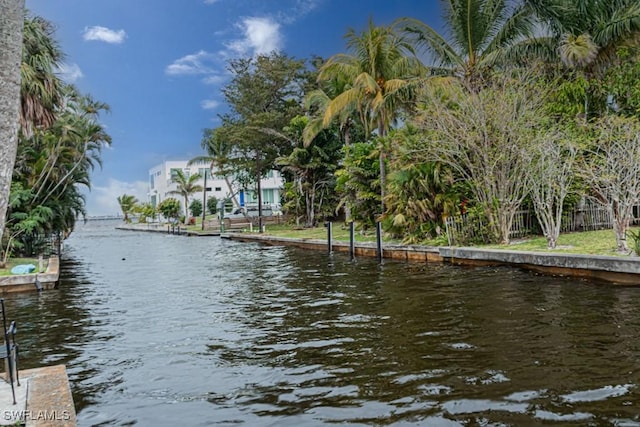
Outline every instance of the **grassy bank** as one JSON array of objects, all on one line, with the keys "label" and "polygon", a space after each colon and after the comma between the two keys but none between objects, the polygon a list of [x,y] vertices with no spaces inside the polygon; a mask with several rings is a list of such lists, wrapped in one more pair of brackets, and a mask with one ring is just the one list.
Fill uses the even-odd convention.
[{"label": "grassy bank", "polygon": [[[569,233],[560,235],[556,249],[548,249],[546,239],[541,236],[534,236],[529,238],[517,239],[513,241],[508,245],[477,245],[485,248],[557,253],[570,253],[594,255],[627,256],[616,251],[616,244],[613,230],[590,231]],[[288,225],[267,226],[264,234],[279,237],[307,239],[318,239],[327,240],[327,231],[325,227],[307,228],[299,228]],[[333,229],[333,241],[349,241],[349,228],[334,222]],[[375,230],[370,230],[366,233],[356,232],[355,242],[375,242]],[[386,238],[382,239],[386,243],[400,244],[402,241]],[[426,241],[424,245],[436,245],[436,243]],[[628,246],[632,246],[631,239]],[[634,227],[634,231],[639,230]]]},{"label": "grassy bank", "polygon": [[[32,264],[36,266],[36,270],[38,269],[39,259],[37,258],[9,258],[4,268],[0,268],[0,276],[4,276],[11,275],[10,271],[14,266],[22,264]],[[46,271],[48,260],[44,258],[43,266],[42,270],[38,272]]]}]

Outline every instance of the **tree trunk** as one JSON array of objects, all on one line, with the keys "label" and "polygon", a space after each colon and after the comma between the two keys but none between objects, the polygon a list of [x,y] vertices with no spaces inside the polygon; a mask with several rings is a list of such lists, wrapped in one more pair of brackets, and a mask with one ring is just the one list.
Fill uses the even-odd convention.
[{"label": "tree trunk", "polygon": [[0,136],[0,240],[1,242],[5,226],[12,175],[17,151],[19,119],[20,95],[20,74],[22,54],[22,38],[24,22],[24,0],[0,0]]},{"label": "tree trunk", "polygon": [[[614,228],[616,240],[617,247],[617,251],[621,253],[628,252],[627,237],[626,235],[629,224],[629,220],[628,217],[620,217],[618,218],[614,218]],[[617,214],[620,215],[620,213]]]}]

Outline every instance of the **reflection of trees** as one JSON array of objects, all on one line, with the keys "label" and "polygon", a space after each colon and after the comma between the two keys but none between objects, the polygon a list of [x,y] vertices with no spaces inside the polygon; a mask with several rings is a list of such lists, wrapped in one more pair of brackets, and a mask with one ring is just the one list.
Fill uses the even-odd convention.
[{"label": "reflection of trees", "polygon": [[[575,281],[542,277],[506,268],[484,268],[466,269],[430,264],[426,266],[387,262],[379,268],[374,261],[360,259],[354,265],[338,254],[327,264],[326,256],[283,249],[291,258],[286,272],[263,268],[264,264],[251,269],[244,284],[228,299],[243,309],[237,315],[246,331],[242,340],[209,348],[227,365],[254,366],[261,373],[234,398],[235,405],[247,405],[258,415],[324,414],[322,407],[336,409],[338,414],[361,414],[366,420],[372,407],[382,412],[370,418],[385,424],[410,415],[422,417],[441,414],[443,403],[459,399],[490,399],[503,402],[507,395],[527,391],[541,392],[531,403],[552,412],[575,411],[557,397],[575,390],[591,390],[611,385],[635,382],[633,378],[613,378],[616,372],[632,372],[633,355],[638,354],[633,327],[616,328],[622,321],[638,325],[629,308],[636,298],[621,303],[611,287],[577,286]],[[589,401],[582,412],[605,409]]]},{"label": "reflection of trees", "polygon": [[[122,382],[121,377],[111,378],[109,383],[95,381],[98,371],[93,360],[97,354],[85,352],[85,346],[100,343],[106,347],[117,332],[115,329],[102,328],[102,324],[95,321],[91,312],[96,303],[89,299],[90,295],[86,288],[89,281],[87,273],[88,266],[72,258],[65,258],[60,267],[60,285],[56,291],[46,291],[40,294],[18,295],[10,295],[5,298],[9,317],[16,320],[19,329],[18,340],[20,347],[20,369],[27,369],[62,364],[66,366],[71,383],[83,383],[80,387],[71,387],[77,412],[92,402],[92,396],[97,396],[106,389]],[[99,356],[107,363],[116,356],[105,352]]]}]

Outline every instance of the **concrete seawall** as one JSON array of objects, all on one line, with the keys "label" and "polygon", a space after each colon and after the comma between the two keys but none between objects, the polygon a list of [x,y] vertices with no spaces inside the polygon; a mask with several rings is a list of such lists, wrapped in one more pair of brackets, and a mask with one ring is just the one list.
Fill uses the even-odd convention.
[{"label": "concrete seawall", "polygon": [[59,278],[59,259],[56,255],[49,258],[46,271],[42,273],[5,276],[0,277],[0,294],[18,292],[37,291],[38,289],[36,282],[41,286],[42,290],[54,289],[57,285]]},{"label": "concrete seawall", "polygon": [[[461,247],[435,247],[415,245],[398,245],[382,244],[383,258],[387,258],[417,262],[447,262],[458,265],[482,266],[493,265],[501,265],[512,266],[551,275],[575,277],[623,285],[640,285],[640,258],[570,254],[560,254]],[[292,246],[301,248],[328,251],[327,241],[320,239],[306,239],[275,237],[266,235],[239,233],[221,234],[222,238],[246,242],[258,242],[270,245]],[[355,256],[377,257],[375,243],[356,243],[354,248]],[[349,252],[348,242],[333,242],[331,250],[339,252]]]}]

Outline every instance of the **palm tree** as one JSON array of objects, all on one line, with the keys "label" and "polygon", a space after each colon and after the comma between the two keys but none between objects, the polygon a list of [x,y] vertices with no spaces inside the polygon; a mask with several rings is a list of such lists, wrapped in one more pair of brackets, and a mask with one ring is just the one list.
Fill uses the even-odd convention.
[{"label": "palm tree", "polygon": [[205,129],[203,133],[203,137],[201,141],[201,147],[206,151],[206,155],[195,157],[188,162],[188,166],[197,163],[206,162],[210,164],[209,169],[213,175],[214,170],[218,175],[222,175],[228,189],[232,192],[231,197],[232,202],[237,207],[241,206],[232,187],[229,177],[232,173],[231,164],[231,155],[233,148],[233,144],[221,136],[219,132],[215,129]]},{"label": "palm tree", "polygon": [[5,226],[13,169],[17,150],[20,103],[20,65],[22,49],[22,39],[24,20],[24,0],[0,0],[0,53],[0,81],[3,81],[0,85],[0,240],[1,242]]},{"label": "palm tree", "polygon": [[[345,90],[326,103],[322,127],[328,127],[334,119],[355,111],[365,130],[365,135],[370,136],[375,129],[379,137],[384,138],[395,121],[401,109],[411,98],[412,90],[425,74],[426,69],[415,55],[412,45],[389,26],[376,27],[371,20],[367,29],[359,34],[352,29],[346,33],[347,46],[351,54],[338,54],[333,56],[321,67],[318,79],[320,82],[338,78],[347,82]],[[379,157],[382,213],[384,213],[384,197],[386,176],[385,161],[385,150],[381,148]]]},{"label": "palm tree", "polygon": [[595,0],[527,0],[545,27],[547,34],[539,39],[539,44],[545,48],[540,51],[542,59],[552,63],[562,63],[571,70],[575,71],[577,78],[581,80],[577,86],[584,97],[582,114],[586,123],[589,118],[593,93],[590,89],[592,80],[598,71],[602,71],[614,62],[618,48],[626,44],[637,44],[640,40],[640,3],[636,0],[609,0],[605,1]]},{"label": "palm tree", "polygon": [[626,43],[633,42],[640,32],[640,3],[636,0],[527,0],[527,4],[534,10],[540,21],[546,26],[547,36],[539,38],[541,46],[545,46],[545,59],[555,61],[559,59],[570,68],[579,67],[592,71],[610,63],[616,52],[617,48]]},{"label": "palm tree", "polygon": [[193,194],[203,190],[202,186],[195,183],[201,178],[199,174],[194,174],[187,177],[183,171],[178,168],[172,178],[172,182],[177,184],[177,189],[169,192],[171,194],[178,194],[182,196],[184,200],[185,218],[186,223],[188,216],[188,199]]},{"label": "palm tree", "polygon": [[53,24],[40,17],[27,17],[24,21],[23,54],[21,68],[21,99],[20,122],[23,133],[30,134],[34,127],[50,127],[55,121],[57,112],[62,105],[64,84],[55,72],[63,60],[63,54],[54,37],[55,28]]},{"label": "palm tree", "polygon": [[122,194],[124,195],[118,197],[117,200],[120,206],[122,212],[124,216],[124,222],[129,224],[130,220],[129,215],[135,207],[139,202],[135,196],[126,194]]},{"label": "palm tree", "polygon": [[445,0],[444,22],[449,38],[445,38],[430,26],[418,20],[410,18],[402,18],[394,23],[395,28],[410,37],[418,47],[423,47],[431,56],[439,74],[452,75],[462,79],[467,83],[474,84],[493,68],[525,59],[537,46],[531,37],[534,25],[534,17],[532,9],[526,5],[515,5],[513,1],[503,0]]}]

